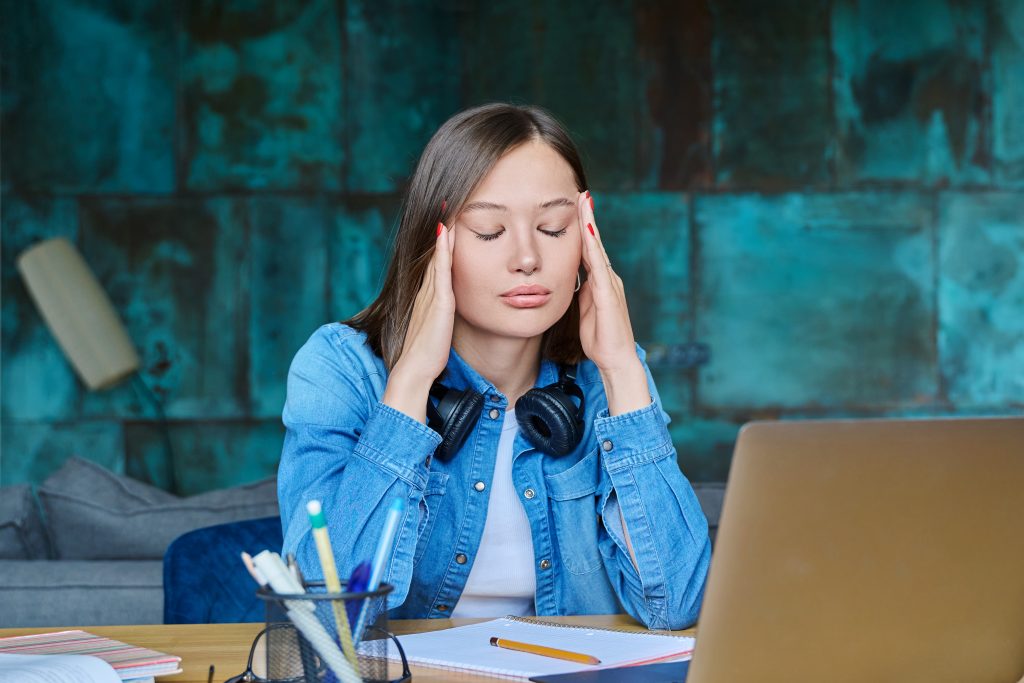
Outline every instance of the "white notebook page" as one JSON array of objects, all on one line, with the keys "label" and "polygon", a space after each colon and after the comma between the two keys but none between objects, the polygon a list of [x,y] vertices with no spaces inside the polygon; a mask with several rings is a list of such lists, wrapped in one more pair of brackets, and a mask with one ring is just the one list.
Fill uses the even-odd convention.
[{"label": "white notebook page", "polygon": [[82,655],[30,655],[0,654],[0,681],[15,681],[19,683],[121,683],[121,679],[108,663],[95,657]]},{"label": "white notebook page", "polygon": [[[399,638],[410,663],[460,670],[484,672],[514,678],[526,678],[543,674],[553,674],[646,663],[668,659],[686,659],[692,654],[694,638],[643,632],[635,633],[583,628],[555,626],[503,618],[476,624],[420,634],[406,635]],[[492,637],[557,648],[594,656],[602,661],[599,665],[593,666],[500,648],[489,644]]]}]

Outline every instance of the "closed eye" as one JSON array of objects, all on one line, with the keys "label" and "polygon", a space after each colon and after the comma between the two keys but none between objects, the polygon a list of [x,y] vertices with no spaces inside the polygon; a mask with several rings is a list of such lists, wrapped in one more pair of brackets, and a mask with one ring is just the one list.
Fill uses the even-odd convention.
[{"label": "closed eye", "polygon": [[[503,228],[494,233],[475,233],[478,238],[485,241],[490,241],[498,238],[506,230]],[[546,235],[553,237],[558,238],[566,234],[567,230],[567,226],[555,231],[546,230],[542,228],[538,228],[539,231]]]},{"label": "closed eye", "polygon": [[482,240],[487,241],[493,240],[499,237],[504,231],[504,229],[502,229],[497,232],[488,234],[475,233],[478,238]]}]

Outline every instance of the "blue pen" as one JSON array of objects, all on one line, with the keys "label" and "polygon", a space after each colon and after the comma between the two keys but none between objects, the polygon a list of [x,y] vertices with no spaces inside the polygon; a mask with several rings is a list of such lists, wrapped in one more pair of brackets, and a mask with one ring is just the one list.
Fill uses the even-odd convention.
[{"label": "blue pen", "polygon": [[[360,593],[365,591],[368,585],[370,574],[370,564],[367,560],[359,563],[351,575],[346,585],[346,591],[349,593]],[[346,607],[347,614],[350,625],[356,623],[358,619],[360,605],[354,600],[346,600]]]},{"label": "blue pen", "polygon": [[[405,508],[404,500],[400,498],[395,498],[390,506],[372,564],[370,579],[366,591],[376,591],[385,572],[388,558],[391,553],[398,527]],[[353,634],[355,642],[359,642],[363,634],[367,613],[368,598],[360,610],[360,616]]]},{"label": "blue pen", "polygon": [[[370,573],[370,564],[367,560],[359,563],[351,575],[345,586],[345,593],[360,593],[365,591],[369,581]],[[360,605],[355,599],[345,601],[345,607],[348,623],[353,624],[357,622],[359,615],[359,609]],[[325,674],[324,683],[336,683],[337,679],[329,669]]]}]

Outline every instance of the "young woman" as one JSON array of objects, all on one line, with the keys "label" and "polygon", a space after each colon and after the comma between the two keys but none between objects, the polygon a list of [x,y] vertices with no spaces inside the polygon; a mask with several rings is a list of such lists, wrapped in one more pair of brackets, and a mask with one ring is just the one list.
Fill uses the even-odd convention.
[{"label": "young woman", "polygon": [[389,506],[397,496],[406,504],[384,580],[395,587],[388,602],[392,618],[618,613],[624,610],[651,628],[682,628],[696,621],[710,557],[707,524],[691,487],[680,471],[653,380],[632,334],[623,286],[603,245],[578,152],[563,127],[541,108],[491,104],[461,112],[442,125],[424,150],[408,190],[386,280],[376,301],[349,321],[321,326],[297,354],[290,369],[283,420],[287,429],[279,473],[279,492],[286,551],[294,552],[307,578],[321,575],[304,505],[311,499],[321,499],[342,577],[374,552]]}]

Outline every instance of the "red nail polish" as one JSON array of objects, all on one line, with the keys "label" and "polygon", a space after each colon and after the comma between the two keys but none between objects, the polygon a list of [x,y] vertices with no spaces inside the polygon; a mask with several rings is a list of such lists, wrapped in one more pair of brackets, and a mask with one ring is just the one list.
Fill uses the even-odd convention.
[{"label": "red nail polish", "polygon": [[439,237],[441,233],[442,229],[442,222],[438,222],[437,227],[437,231],[436,235]]},{"label": "red nail polish", "polygon": [[594,201],[592,197],[590,199],[589,197],[590,205],[593,213],[594,209]]},{"label": "red nail polish", "polygon": [[589,190],[587,190],[585,194],[586,197],[589,198],[591,197]]},{"label": "red nail polish", "polygon": [[444,212],[446,208],[446,200],[442,200],[442,202],[441,211]]},{"label": "red nail polish", "polygon": [[592,224],[588,223],[587,226],[592,236],[596,236]]}]

